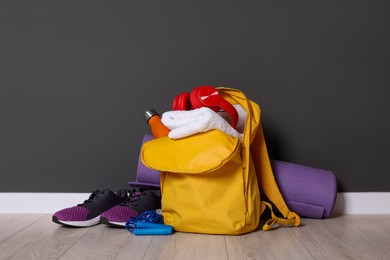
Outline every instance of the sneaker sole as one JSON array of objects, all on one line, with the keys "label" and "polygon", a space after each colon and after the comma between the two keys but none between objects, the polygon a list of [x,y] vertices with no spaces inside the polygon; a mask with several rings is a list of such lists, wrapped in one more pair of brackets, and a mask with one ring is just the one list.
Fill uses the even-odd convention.
[{"label": "sneaker sole", "polygon": [[100,223],[100,216],[94,218],[89,220],[83,221],[66,221],[60,220],[53,216],[52,221],[56,223],[68,226],[75,227],[88,227],[96,225]]},{"label": "sneaker sole", "polygon": [[101,219],[100,217],[100,223],[103,224],[108,225],[113,227],[117,227],[124,228],[126,227],[126,223],[124,222],[116,222],[110,221],[106,218],[102,217]]}]

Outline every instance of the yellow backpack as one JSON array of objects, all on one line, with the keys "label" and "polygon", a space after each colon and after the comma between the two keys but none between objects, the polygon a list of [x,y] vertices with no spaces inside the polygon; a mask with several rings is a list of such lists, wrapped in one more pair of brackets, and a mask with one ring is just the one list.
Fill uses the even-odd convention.
[{"label": "yellow backpack", "polygon": [[[209,234],[226,234],[233,235],[247,233],[256,229],[259,225],[261,216],[268,206],[271,210],[271,216],[263,226],[263,230],[268,230],[275,224],[299,226],[300,218],[296,213],[289,210],[279,190],[273,174],[260,121],[260,108],[256,103],[250,100],[240,91],[236,89],[218,87],[218,91],[220,95],[232,104],[239,104],[247,113],[242,141],[218,130],[213,130],[174,140],[167,137],[158,138],[144,143],[141,150],[141,160],[148,167],[160,171],[160,184],[162,196],[162,212],[165,224],[173,226],[176,231]],[[273,213],[272,204],[276,206],[280,217]]]}]

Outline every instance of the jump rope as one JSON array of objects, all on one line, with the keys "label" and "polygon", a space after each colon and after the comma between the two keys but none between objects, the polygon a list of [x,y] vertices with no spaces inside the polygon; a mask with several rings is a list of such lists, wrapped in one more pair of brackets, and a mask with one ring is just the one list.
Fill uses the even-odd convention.
[{"label": "jump rope", "polygon": [[127,230],[137,236],[142,235],[169,235],[173,233],[173,226],[163,224],[163,216],[159,214],[156,210],[150,210],[142,213],[137,217],[132,217],[126,222],[125,226]]}]

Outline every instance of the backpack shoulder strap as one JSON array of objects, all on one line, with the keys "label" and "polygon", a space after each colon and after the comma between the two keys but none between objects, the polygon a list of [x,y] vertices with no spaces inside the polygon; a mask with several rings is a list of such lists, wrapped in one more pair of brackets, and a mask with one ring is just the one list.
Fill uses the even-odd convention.
[{"label": "backpack shoulder strap", "polygon": [[[261,195],[267,197],[277,208],[283,216],[285,218],[279,218],[273,213],[272,204],[261,200],[260,211],[260,216],[268,206],[271,211],[271,219],[267,221],[262,230],[268,230],[275,224],[292,224],[296,226],[300,225],[300,217],[295,213],[290,211],[284,200],[274,177],[266,146],[264,135],[260,120],[260,115],[261,113],[259,105],[246,97],[244,93],[239,90],[223,87],[219,87],[218,90],[223,97],[233,104],[239,104],[244,108],[247,113],[247,116],[245,124],[245,130],[242,142],[244,143],[243,148],[250,147],[250,154],[254,163],[257,180]],[[244,165],[249,165],[249,159],[245,159]]]},{"label": "backpack shoulder strap", "polygon": [[266,145],[263,131],[261,123],[259,123],[256,133],[250,148],[256,171],[260,192],[264,195],[275,205],[279,212],[283,215],[284,219],[276,217],[274,213],[273,214],[272,204],[262,201],[261,212],[261,215],[267,206],[271,211],[271,219],[267,221],[263,228],[265,230],[270,229],[273,224],[292,224],[297,227],[300,223],[300,217],[296,213],[289,210],[281,193],[274,177]]},{"label": "backpack shoulder strap", "polygon": [[261,201],[261,212],[265,212],[263,211],[268,207],[270,210],[271,214],[271,218],[268,220],[266,222],[262,228],[262,229],[266,231],[271,229],[274,224],[285,225],[291,225],[298,226],[300,223],[300,217],[295,212],[291,212],[289,213],[293,216],[289,219],[290,218],[283,218],[277,217],[274,213],[272,208],[272,204],[269,203],[264,201]]}]

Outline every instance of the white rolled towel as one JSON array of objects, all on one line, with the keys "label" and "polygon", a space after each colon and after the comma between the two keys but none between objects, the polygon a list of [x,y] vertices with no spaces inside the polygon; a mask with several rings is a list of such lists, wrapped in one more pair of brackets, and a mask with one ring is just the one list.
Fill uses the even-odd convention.
[{"label": "white rolled towel", "polygon": [[217,129],[226,133],[236,138],[240,138],[241,140],[242,135],[236,130],[222,117],[217,113],[211,109],[207,107],[196,108],[198,109],[188,110],[180,110],[168,111],[162,114],[161,122],[171,130],[168,135],[170,139],[178,139],[186,137],[197,133],[209,131],[213,129]]}]

